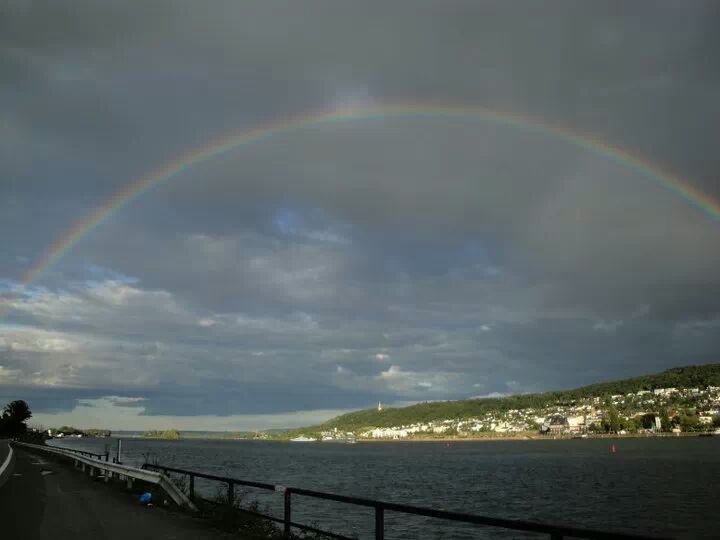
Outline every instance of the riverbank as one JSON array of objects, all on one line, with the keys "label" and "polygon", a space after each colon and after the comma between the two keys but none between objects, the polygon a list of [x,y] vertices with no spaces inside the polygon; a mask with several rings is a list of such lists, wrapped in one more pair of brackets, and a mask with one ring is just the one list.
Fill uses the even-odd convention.
[{"label": "riverbank", "polygon": [[[490,441],[531,441],[564,440],[617,439],[685,438],[706,437],[715,437],[720,439],[720,435],[715,435],[710,432],[656,433],[596,434],[589,434],[585,437],[580,437],[576,435],[545,435],[534,432],[519,432],[517,433],[491,433],[477,434],[470,436],[415,436],[400,438],[357,438],[356,443],[409,442],[467,442]],[[119,434],[115,438],[127,440],[138,440],[172,442],[183,441],[234,441],[255,442],[288,443],[293,441],[288,439],[271,437],[266,438],[258,437],[253,438],[231,437],[224,437],[215,435],[186,437],[181,434],[176,437],[171,437],[150,435],[129,435],[123,436]],[[348,444],[340,441],[322,441],[318,439],[310,442],[315,442],[328,444]],[[52,439],[62,445],[63,439]],[[29,441],[38,444],[46,444],[43,442]],[[92,438],[83,439],[87,441]]]},{"label": "riverbank", "polygon": [[465,437],[461,436],[427,437],[385,438],[357,439],[357,443],[408,442],[469,442],[492,441],[548,441],[608,439],[640,439],[669,438],[674,439],[713,436],[720,440],[720,436],[711,435],[706,432],[662,433],[651,434],[639,433],[615,434],[595,434],[582,437],[568,435],[552,436],[529,432],[514,434],[489,434],[485,436],[477,436]]}]

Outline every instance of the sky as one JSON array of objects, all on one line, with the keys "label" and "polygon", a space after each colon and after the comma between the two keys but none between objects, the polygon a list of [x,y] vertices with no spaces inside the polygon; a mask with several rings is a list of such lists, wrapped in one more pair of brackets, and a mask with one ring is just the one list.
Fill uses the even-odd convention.
[{"label": "sky", "polygon": [[[216,1],[9,1],[0,6],[0,401],[27,399],[37,424],[124,429],[244,430],[308,425],[357,408],[569,388],[684,365],[717,362],[720,348],[720,100],[720,8],[716,2],[470,2]],[[190,166],[127,202],[46,266],[43,257],[75,227],[141,178],[222,138],[300,116],[372,109],[381,112],[283,129]],[[667,178],[677,178],[704,197],[705,208],[670,188]],[[469,113],[474,106],[493,111],[502,118],[532,118],[536,128]],[[593,150],[549,129],[567,129],[599,142]],[[391,104],[412,104],[415,112],[390,114]],[[620,151],[650,165],[644,169],[618,157]],[[441,114],[441,106],[468,113]]]}]

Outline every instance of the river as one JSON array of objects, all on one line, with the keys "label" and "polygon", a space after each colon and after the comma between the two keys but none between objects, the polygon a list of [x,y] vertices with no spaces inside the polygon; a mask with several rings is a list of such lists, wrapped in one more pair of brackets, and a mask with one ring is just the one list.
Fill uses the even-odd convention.
[{"label": "river", "polygon": [[[258,481],[497,517],[536,520],[586,527],[685,538],[717,538],[720,533],[720,438],[565,440],[446,442],[366,442],[350,445],[327,443],[292,443],[253,441],[197,440],[166,441],[123,438],[123,462],[139,464],[148,459],[166,465]],[[370,510],[299,497],[293,501],[293,519],[340,533],[370,538],[374,519]],[[524,536],[495,529],[457,525],[387,513],[387,539],[434,538],[515,538]],[[107,444],[114,452],[116,439],[67,439],[50,441],[55,445],[102,452]],[[244,493],[244,501],[255,499],[272,512],[281,515],[281,494]],[[199,482],[198,489],[210,494],[217,488]],[[614,443],[617,452],[609,452]]]}]

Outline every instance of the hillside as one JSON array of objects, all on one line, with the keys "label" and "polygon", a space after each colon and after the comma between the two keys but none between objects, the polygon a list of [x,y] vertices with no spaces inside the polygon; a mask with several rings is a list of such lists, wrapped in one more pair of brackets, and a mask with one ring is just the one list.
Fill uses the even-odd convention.
[{"label": "hillside", "polygon": [[339,431],[356,431],[370,427],[384,427],[397,426],[451,419],[457,420],[482,416],[490,413],[507,411],[517,409],[540,409],[551,404],[568,404],[585,398],[627,394],[644,390],[653,390],[657,388],[705,388],[709,386],[720,386],[720,364],[705,365],[674,368],[660,373],[615,381],[594,384],[576,389],[532,394],[517,395],[499,398],[491,398],[438,402],[429,402],[401,408],[387,408],[380,412],[375,409],[361,410],[336,417],[318,426],[312,426],[288,432],[287,437],[300,433],[313,433],[335,429]]}]

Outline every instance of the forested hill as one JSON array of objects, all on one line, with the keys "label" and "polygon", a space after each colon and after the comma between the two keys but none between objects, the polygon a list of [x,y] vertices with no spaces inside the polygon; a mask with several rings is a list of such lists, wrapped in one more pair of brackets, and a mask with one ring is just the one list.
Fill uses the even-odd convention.
[{"label": "forested hill", "polygon": [[659,388],[703,388],[709,386],[720,386],[720,364],[707,364],[709,365],[690,366],[670,369],[661,373],[615,381],[595,384],[572,390],[510,396],[506,397],[423,403],[403,408],[387,408],[380,412],[375,409],[363,410],[339,416],[319,426],[315,426],[295,431],[304,432],[328,430],[336,427],[344,431],[353,431],[368,427],[385,427],[407,425],[420,422],[477,417],[492,411],[506,411],[512,409],[541,408],[550,404],[571,402],[582,398],[622,394]]}]

